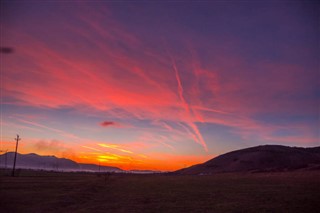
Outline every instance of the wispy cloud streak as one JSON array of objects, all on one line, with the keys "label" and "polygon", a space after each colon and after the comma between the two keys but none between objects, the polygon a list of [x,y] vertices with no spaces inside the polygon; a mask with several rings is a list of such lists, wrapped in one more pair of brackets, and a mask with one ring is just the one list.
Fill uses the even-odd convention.
[{"label": "wispy cloud streak", "polygon": [[175,73],[175,77],[177,82],[178,87],[178,91],[179,97],[181,101],[184,106],[185,110],[187,114],[187,122],[194,132],[196,142],[202,145],[207,152],[208,150],[207,146],[198,128],[195,123],[191,121],[193,115],[192,114],[192,110],[190,106],[184,97],[184,92],[181,80],[178,69],[175,62],[174,58],[170,55],[171,60],[173,69]]}]

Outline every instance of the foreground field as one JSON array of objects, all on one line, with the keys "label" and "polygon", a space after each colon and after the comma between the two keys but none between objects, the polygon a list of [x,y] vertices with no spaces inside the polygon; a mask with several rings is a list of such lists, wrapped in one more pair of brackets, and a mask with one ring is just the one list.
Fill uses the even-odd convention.
[{"label": "foreground field", "polygon": [[0,206],[1,212],[314,212],[320,209],[320,172],[290,172],[284,173],[238,174],[222,174],[210,176],[180,176],[158,175],[112,175],[108,177],[93,174],[51,173],[33,173],[22,175],[18,177],[0,177]]}]

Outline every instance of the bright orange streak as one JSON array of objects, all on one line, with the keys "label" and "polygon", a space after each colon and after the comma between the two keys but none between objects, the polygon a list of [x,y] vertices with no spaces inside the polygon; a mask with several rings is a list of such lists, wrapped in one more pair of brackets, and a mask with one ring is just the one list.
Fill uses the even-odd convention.
[{"label": "bright orange streak", "polygon": [[109,148],[123,152],[133,154],[133,152],[131,151],[120,148],[118,148],[119,146],[118,145],[108,144],[97,144],[100,146],[104,147]]},{"label": "bright orange streak", "polygon": [[100,158],[105,159],[117,160],[120,158],[115,156],[111,156],[107,155],[109,156],[105,155],[102,155],[97,157],[99,158],[102,159]]},{"label": "bright orange streak", "polygon": [[94,148],[86,146],[81,146],[81,147],[89,149],[96,151],[102,152],[103,151],[95,148]]},{"label": "bright orange streak", "polygon": [[149,158],[145,155],[142,154],[138,155],[139,156],[143,158]]}]

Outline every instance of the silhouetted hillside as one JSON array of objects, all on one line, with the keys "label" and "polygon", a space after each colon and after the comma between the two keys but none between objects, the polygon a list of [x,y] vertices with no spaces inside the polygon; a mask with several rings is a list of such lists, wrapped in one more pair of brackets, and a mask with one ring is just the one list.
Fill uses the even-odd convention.
[{"label": "silhouetted hillside", "polygon": [[308,148],[291,147],[276,145],[266,145],[262,146],[258,146],[230,152],[219,156],[208,161],[202,164],[195,165],[188,168],[182,169],[175,172],[177,174],[210,174],[226,172],[252,172],[275,171],[282,171],[302,169],[320,169],[320,147]]},{"label": "silhouetted hillside", "polygon": [[[78,163],[68,159],[62,158],[58,158],[54,156],[41,156],[33,153],[29,154],[19,154],[18,152],[17,157],[16,168],[40,169],[47,170],[64,171],[62,170],[71,171],[91,171],[95,172],[100,170],[101,172],[122,171],[122,170],[116,167],[102,166],[97,165],[93,164],[84,164]],[[4,168],[7,164],[7,168],[12,168],[14,156],[14,152],[9,152],[0,156],[0,167]]]}]

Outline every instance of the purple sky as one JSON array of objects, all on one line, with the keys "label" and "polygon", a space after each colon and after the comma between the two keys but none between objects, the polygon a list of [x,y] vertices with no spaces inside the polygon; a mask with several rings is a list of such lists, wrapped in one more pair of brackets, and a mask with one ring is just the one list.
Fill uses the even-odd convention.
[{"label": "purple sky", "polygon": [[267,144],[277,144],[308,147],[320,145],[319,138],[319,4],[311,1],[250,1],[234,2],[230,1],[194,2],[105,2],[1,1],[1,47],[13,48],[11,53],[1,52],[1,150],[13,150],[15,133],[19,133],[22,138],[20,152],[25,153],[33,152],[71,158],[80,162],[102,163],[123,168],[172,170],[202,162],[225,152],[246,147]]}]

